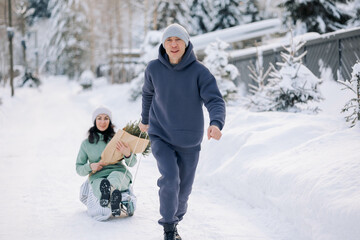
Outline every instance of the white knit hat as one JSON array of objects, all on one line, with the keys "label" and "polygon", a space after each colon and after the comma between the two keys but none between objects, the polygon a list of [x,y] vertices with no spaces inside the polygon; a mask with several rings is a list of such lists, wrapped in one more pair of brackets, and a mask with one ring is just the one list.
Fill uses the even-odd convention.
[{"label": "white knit hat", "polygon": [[189,35],[186,29],[180,25],[175,23],[168,26],[164,31],[162,37],[162,43],[164,47],[165,40],[170,37],[177,37],[181,39],[185,42],[186,47],[188,46],[189,42]]},{"label": "white knit hat", "polygon": [[111,111],[107,108],[103,106],[96,108],[93,113],[92,117],[92,121],[94,122],[97,116],[101,114],[106,114],[110,119],[111,122],[112,120],[112,115]]}]

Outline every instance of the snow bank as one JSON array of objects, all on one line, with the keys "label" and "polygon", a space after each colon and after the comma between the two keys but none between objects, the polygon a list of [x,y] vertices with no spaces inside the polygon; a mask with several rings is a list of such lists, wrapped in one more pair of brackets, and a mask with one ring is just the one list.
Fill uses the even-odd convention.
[{"label": "snow bank", "polygon": [[312,115],[274,112],[256,113],[241,110],[236,107],[229,107],[227,123],[223,131],[223,137],[220,142],[204,140],[199,171],[200,181],[231,194],[236,198],[244,200],[253,207],[269,211],[274,216],[281,216],[298,230],[299,234],[291,239],[337,240],[341,239],[354,240],[360,236],[360,229],[357,225],[360,221],[360,166],[358,154],[360,143],[359,125],[351,129],[347,127],[343,118],[339,113],[341,102],[344,103],[348,96],[344,96],[339,87],[335,92],[334,83],[327,81],[324,87],[332,94],[329,104],[336,99],[339,103],[335,108],[317,115]]}]

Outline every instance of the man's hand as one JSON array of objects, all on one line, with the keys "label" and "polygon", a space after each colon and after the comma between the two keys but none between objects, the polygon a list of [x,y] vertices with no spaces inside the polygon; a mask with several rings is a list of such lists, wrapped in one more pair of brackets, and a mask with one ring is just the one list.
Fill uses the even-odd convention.
[{"label": "man's hand", "polygon": [[139,125],[138,125],[142,133],[143,132],[147,132],[149,127],[149,126],[147,123],[146,125],[140,122]]},{"label": "man's hand", "polygon": [[221,138],[222,134],[220,130],[217,126],[213,125],[212,125],[208,127],[207,133],[208,139],[214,138],[212,139],[219,140]]}]

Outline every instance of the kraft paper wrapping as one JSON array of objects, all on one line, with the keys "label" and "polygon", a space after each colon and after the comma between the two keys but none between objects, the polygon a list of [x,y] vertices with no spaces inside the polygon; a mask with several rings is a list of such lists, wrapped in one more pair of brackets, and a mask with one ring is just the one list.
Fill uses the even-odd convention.
[{"label": "kraft paper wrapping", "polygon": [[99,161],[105,165],[115,164],[120,161],[123,157],[123,154],[119,151],[116,150],[116,143],[120,140],[128,144],[130,148],[132,153],[140,153],[144,152],[150,140],[141,138],[132,135],[123,130],[118,130],[118,131],[107,145],[101,155],[101,160]]}]

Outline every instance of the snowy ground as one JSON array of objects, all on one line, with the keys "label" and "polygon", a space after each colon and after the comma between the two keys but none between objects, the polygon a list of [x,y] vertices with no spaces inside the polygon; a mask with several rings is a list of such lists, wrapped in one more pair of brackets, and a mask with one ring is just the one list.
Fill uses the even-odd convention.
[{"label": "snowy ground", "polygon": [[[354,240],[360,237],[360,165],[358,151],[360,144],[359,125],[349,130],[339,112],[348,97],[335,82],[323,83],[322,90],[327,100],[319,105],[324,111],[317,115],[282,113],[252,113],[234,106],[228,108],[227,122],[220,142],[204,139],[196,182],[190,200],[189,212],[179,226],[179,230],[184,240],[333,240]],[[81,92],[78,85],[63,78],[48,77],[40,89],[16,89],[15,97],[11,99],[9,88],[0,88],[0,93],[3,103],[0,107],[0,160],[1,164],[0,185],[0,239],[132,239],[162,239],[162,228],[155,223],[159,217],[156,181],[158,174],[154,158],[150,156],[142,159],[135,185],[135,192],[138,198],[138,207],[133,217],[113,219],[106,222],[98,222],[87,216],[85,207],[78,201],[79,187],[85,179],[75,173],[75,160],[82,140],[91,124],[91,111],[101,103],[112,108],[116,127],[121,128],[129,121],[137,120],[140,115],[140,102],[131,103],[127,101],[129,97],[129,85],[99,86],[96,90]]]}]

